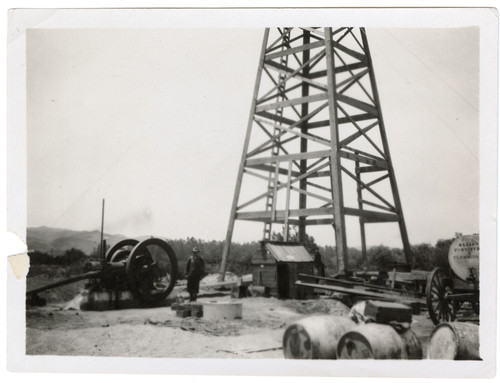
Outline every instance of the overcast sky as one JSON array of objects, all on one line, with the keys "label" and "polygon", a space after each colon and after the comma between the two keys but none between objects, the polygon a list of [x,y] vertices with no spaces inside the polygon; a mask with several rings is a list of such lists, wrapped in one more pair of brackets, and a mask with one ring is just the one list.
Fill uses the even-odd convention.
[{"label": "overcast sky", "polygon": [[[82,230],[100,229],[101,198],[106,198],[105,232],[130,236],[151,235],[172,238],[224,239],[241,155],[263,34],[263,29],[164,29],[52,30],[34,29],[27,33],[27,189],[28,227],[44,226]],[[479,28],[454,29],[367,29],[388,138],[410,241],[414,244],[452,237],[456,231],[467,234],[479,231],[479,92]],[[262,224],[236,222],[234,241],[260,240],[262,233]],[[311,232],[320,244],[333,244],[333,230],[327,227]],[[401,245],[393,235],[380,230],[374,244]],[[352,238],[347,245],[359,246],[359,238]]]}]

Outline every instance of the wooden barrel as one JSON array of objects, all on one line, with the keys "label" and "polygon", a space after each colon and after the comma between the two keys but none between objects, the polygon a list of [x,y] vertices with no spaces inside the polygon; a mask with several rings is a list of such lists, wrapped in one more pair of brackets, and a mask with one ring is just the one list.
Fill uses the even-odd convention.
[{"label": "wooden barrel", "polygon": [[336,353],[338,341],[343,334],[356,326],[354,322],[348,318],[329,315],[318,315],[304,318],[289,326],[286,330],[283,337],[283,343],[284,357],[288,359],[336,359]]},{"label": "wooden barrel", "polygon": [[430,337],[428,346],[427,357],[431,359],[462,360],[481,360],[479,353],[479,326],[471,323],[453,322],[442,323],[435,327]]},{"label": "wooden barrel", "polygon": [[337,353],[338,359],[422,359],[423,356],[421,343],[413,332],[409,329],[403,331],[399,334],[392,326],[373,323],[360,325],[343,335],[338,344]]}]

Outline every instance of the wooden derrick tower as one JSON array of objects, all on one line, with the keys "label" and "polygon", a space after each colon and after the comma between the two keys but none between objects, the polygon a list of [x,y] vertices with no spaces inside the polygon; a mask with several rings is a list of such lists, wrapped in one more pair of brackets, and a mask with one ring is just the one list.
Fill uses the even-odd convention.
[{"label": "wooden derrick tower", "polygon": [[284,239],[288,240],[290,224],[298,227],[299,240],[304,241],[307,227],[313,225],[330,225],[334,228],[338,267],[341,272],[349,271],[346,236],[346,217],[353,216],[359,219],[362,253],[366,261],[366,225],[372,223],[393,223],[399,230],[407,265],[410,268],[410,247],[390,154],[365,28],[278,28],[265,31],[241,162],[239,168],[220,271],[222,280],[225,274],[235,221],[240,220],[264,222],[263,239],[270,239],[273,223],[283,226]]}]

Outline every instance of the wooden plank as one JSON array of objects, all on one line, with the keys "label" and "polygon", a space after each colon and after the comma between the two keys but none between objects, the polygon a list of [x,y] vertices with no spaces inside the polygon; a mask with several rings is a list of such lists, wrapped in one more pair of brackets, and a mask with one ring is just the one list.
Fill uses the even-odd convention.
[{"label": "wooden plank", "polygon": [[235,286],[237,285],[237,281],[228,281],[226,282],[217,282],[208,284],[204,284],[203,282],[200,283],[200,287],[205,288],[211,288],[230,287]]},{"label": "wooden plank", "polygon": [[316,172],[307,177],[309,178],[315,178],[330,177],[331,173],[329,170],[328,171],[324,171]]},{"label": "wooden plank", "polygon": [[399,220],[398,215],[373,211],[371,210],[363,210],[352,208],[345,207],[343,212],[347,215],[357,216],[365,218],[370,220],[370,222],[398,222]]},{"label": "wooden plank", "polygon": [[359,161],[359,162],[378,167],[378,168],[386,170],[388,169],[388,163],[384,160],[377,160],[365,157],[365,156],[358,155],[341,150],[340,149],[339,154],[341,157],[355,161]]},{"label": "wooden plank", "polygon": [[362,68],[367,67],[367,63],[363,62],[358,62],[360,63],[355,63],[339,66],[335,68],[334,69],[334,73],[336,74],[354,70]]},{"label": "wooden plank", "polygon": [[311,129],[324,127],[329,126],[330,123],[329,120],[320,120],[322,121],[309,122],[307,126],[309,131],[310,128]]},{"label": "wooden plank", "polygon": [[373,122],[373,123],[351,135],[339,142],[339,147],[342,148],[349,144],[361,136],[365,134],[375,126],[378,124],[378,121]]},{"label": "wooden plank", "polygon": [[272,149],[276,145],[286,154],[290,154],[283,146],[284,144],[292,141],[298,138],[298,136],[289,137],[285,140],[281,140],[281,137],[286,133],[281,132],[271,139],[266,141],[257,147],[247,154],[247,158],[249,158],[257,155]]},{"label": "wooden plank", "polygon": [[[315,174],[313,173],[328,165],[328,163],[325,164],[320,166],[316,169],[310,171],[306,173],[302,174],[298,177],[294,179],[291,183],[295,182],[300,181],[300,179],[306,178],[311,174]],[[267,195],[268,194],[267,192],[258,196],[242,205],[238,207],[238,210],[241,210],[241,208],[245,207],[261,199]],[[280,186],[277,190],[279,190],[283,188],[288,184],[284,184]],[[258,216],[254,218],[257,218],[262,219],[260,218],[262,217]],[[239,218],[242,219],[246,219],[244,218]]]},{"label": "wooden plank", "polygon": [[244,173],[267,181],[268,179],[268,177],[264,176],[263,175],[249,170],[245,168],[244,171]]},{"label": "wooden plank", "polygon": [[359,170],[360,173],[364,173],[375,172],[384,171],[387,169],[383,169],[376,166],[363,166],[365,167],[360,167]]},{"label": "wooden plank", "polygon": [[[341,279],[337,278],[316,276],[316,275],[302,273],[297,276],[303,278],[307,278],[317,280],[321,280],[335,284],[338,284],[346,286],[361,286],[368,289],[373,290],[389,291],[406,295],[411,295],[422,296],[422,294],[414,292],[410,292],[406,290],[399,289],[395,289],[387,286],[383,286],[367,283],[351,281]],[[378,275],[378,272],[374,272],[374,276]]]},{"label": "wooden plank", "polygon": [[288,46],[296,41],[301,39],[302,37],[302,35],[298,35],[298,36],[288,40],[277,46],[273,46],[269,47],[266,53],[272,53],[272,52],[282,48]]},{"label": "wooden plank", "polygon": [[[274,166],[266,165],[262,164],[259,164],[255,165],[247,165],[247,167],[254,169],[263,171],[267,172],[274,171]],[[287,175],[288,174],[286,169],[282,168],[279,168],[279,174],[283,175]],[[297,171],[292,171],[292,176],[295,177],[300,175],[301,174]]]},{"label": "wooden plank", "polygon": [[366,70],[360,71],[359,73],[352,75],[354,76],[349,77],[342,81],[336,84],[336,87],[339,88],[346,84],[348,84],[346,87],[338,92],[339,94],[343,93],[348,89],[362,77],[368,73],[368,69],[364,69]]},{"label": "wooden plank", "polygon": [[296,124],[296,121],[290,119],[285,117],[279,116],[275,114],[264,111],[260,111],[262,112],[255,113],[256,115],[270,119],[276,121],[289,125],[293,125]]},{"label": "wooden plank", "polygon": [[324,150],[322,151],[316,151],[303,153],[299,153],[284,155],[275,156],[250,159],[246,159],[246,165],[248,166],[260,164],[268,164],[278,162],[283,162],[291,160],[295,160],[308,159],[314,158],[327,157],[331,155],[331,150]]},{"label": "wooden plank", "polygon": [[313,27],[302,27],[299,29],[301,29],[305,31],[312,32],[310,33],[315,34],[324,37],[324,32],[320,30],[312,28]]},{"label": "wooden plank", "polygon": [[327,93],[320,93],[314,95],[285,100],[283,101],[266,104],[260,105],[256,107],[256,112],[265,111],[276,109],[284,108],[289,106],[302,104],[312,102],[322,101],[327,99]]},{"label": "wooden plank", "polygon": [[282,41],[283,41],[283,34],[279,34],[281,35],[269,45],[266,49],[265,54],[269,53],[275,50],[280,48],[280,47],[284,46],[282,42],[280,45],[276,45],[279,43]]},{"label": "wooden plank", "polygon": [[[337,119],[337,124],[343,124],[361,121],[377,118],[372,115],[367,113],[365,114],[361,114],[355,115],[348,117],[341,117]],[[322,121],[309,122],[308,125],[308,129],[311,129],[325,127],[330,125],[330,121],[328,120],[320,120]]]},{"label": "wooden plank", "polygon": [[[299,79],[316,87],[323,90],[327,91],[327,85],[317,82],[297,73],[301,68],[295,71],[287,67],[273,61],[266,61],[265,64],[271,69],[285,72],[295,79]],[[269,96],[266,93],[262,98]],[[274,89],[270,90],[274,92]]]},{"label": "wooden plank", "polygon": [[290,54],[301,52],[305,50],[309,50],[321,47],[324,47],[325,44],[324,41],[318,41],[316,42],[307,44],[288,49],[266,55],[265,60],[270,60],[287,55],[292,55]]},{"label": "wooden plank", "polygon": [[[336,74],[354,70],[367,67],[367,63],[362,62],[359,62],[350,64],[346,65],[340,66],[334,68],[334,73]],[[313,80],[317,78],[325,77],[327,75],[327,71],[325,70],[321,70],[309,74],[308,77],[309,78]]]},{"label": "wooden plank", "polygon": [[326,55],[325,49],[324,51],[323,49],[323,53],[312,62],[311,63],[309,67],[309,70],[307,74],[305,72],[304,75],[308,78],[309,78],[309,74],[312,69],[319,63],[323,61],[323,59]]},{"label": "wooden plank", "polygon": [[[318,107],[312,112],[301,118],[301,119],[290,124],[288,128],[285,128],[278,125],[275,125],[270,122],[254,117],[255,123],[260,127],[267,133],[267,130],[263,128],[262,123],[274,126],[275,128],[279,128],[283,130],[278,135],[274,136],[268,135],[270,139],[260,145],[249,153],[248,152],[247,158],[266,151],[273,146],[265,146],[270,144],[274,146],[273,141],[280,139],[286,132],[295,127],[306,123],[309,119],[313,117],[323,109],[329,103],[325,103]],[[295,136],[279,142],[278,144],[282,150],[285,154],[289,153],[284,149],[283,144],[292,141],[300,136],[296,135]],[[266,112],[260,112],[260,115],[265,115],[270,118],[279,120],[279,116]],[[317,139],[317,137],[310,136],[314,139]],[[293,132],[294,135],[298,133]],[[287,129],[286,131],[283,129]]]},{"label": "wooden plank", "polygon": [[285,227],[284,240],[288,242],[288,228],[289,230],[288,223],[289,219],[290,201],[290,191],[291,185],[292,171],[292,167],[293,161],[289,161],[288,173],[287,178],[287,185],[285,211]]},{"label": "wooden plank", "polygon": [[[284,218],[276,218],[272,220],[269,216],[264,216],[266,217],[243,218],[236,218],[236,219],[245,221],[256,222],[268,223],[279,224],[285,224],[285,222]],[[298,219],[289,219],[288,222],[289,225],[296,226],[300,223]]]},{"label": "wooden plank", "polygon": [[351,115],[347,117],[339,117],[337,121],[338,124],[342,124],[351,123],[355,122],[360,121],[368,120],[376,118],[376,117],[371,114],[367,113],[363,113],[365,114]]},{"label": "wooden plank", "polygon": [[302,86],[302,85],[299,81],[299,83],[292,86],[281,91],[277,90],[277,93],[273,94],[269,96],[264,99],[259,100],[258,105],[276,98],[280,96],[286,97],[284,96],[289,92],[294,90]]},{"label": "wooden plank", "polygon": [[381,154],[381,157],[378,156],[372,153],[367,152],[360,150],[356,148],[353,148],[349,146],[346,146],[344,149],[353,153],[377,160],[386,160],[385,154],[381,151],[379,151],[379,154]]},{"label": "wooden plank", "polygon": [[331,188],[325,187],[312,182],[307,182],[307,185],[327,192],[331,193]]},{"label": "wooden plank", "polygon": [[389,177],[389,176],[388,172],[387,174],[383,175],[372,181],[367,183],[363,186],[363,188],[371,186]]},{"label": "wooden plank", "polygon": [[333,199],[332,201],[331,198],[327,198],[312,192],[291,186],[290,188],[295,191],[301,194],[315,198],[321,200],[325,202],[333,203]]},{"label": "wooden plank", "polygon": [[[359,221],[360,227],[361,246],[362,260],[363,264],[367,264],[366,238],[366,229],[364,219],[360,217]],[[362,190],[359,183],[356,181],[356,187],[358,207],[361,211],[364,207],[362,201]],[[360,165],[359,161],[355,161],[355,174],[358,179],[361,180],[361,175],[359,171]]]},{"label": "wooden plank", "polygon": [[385,293],[375,292],[364,290],[357,288],[351,288],[336,286],[319,284],[300,282],[302,281],[297,281],[294,283],[298,286],[309,287],[325,290],[361,297],[370,298],[375,298],[381,300],[389,301],[410,302],[414,302],[418,303],[425,304],[424,299],[420,299],[396,294]]},{"label": "wooden plank", "polygon": [[270,194],[270,191],[267,191],[251,199],[242,204],[237,206],[237,210],[240,210],[262,199]]},{"label": "wooden plank", "polygon": [[370,201],[364,200],[360,201],[364,204],[384,210],[394,213],[395,213],[395,209],[393,208],[389,208],[389,207],[374,203]]},{"label": "wooden plank", "polygon": [[302,133],[296,130],[291,129],[278,124],[275,124],[271,122],[262,119],[255,118],[256,121],[259,121],[265,123],[274,127],[282,131],[290,133],[298,137],[304,138],[324,145],[329,146],[330,146],[331,142],[327,140],[313,135],[307,134]]},{"label": "wooden plank", "polygon": [[370,114],[375,117],[378,117],[378,112],[376,108],[374,106],[362,101],[353,98],[345,95],[337,94],[337,98],[336,96],[337,101],[340,101],[356,108],[366,112],[366,113]]},{"label": "wooden plank", "polygon": [[324,225],[332,225],[334,222],[334,218],[332,217],[333,218],[315,219],[308,219],[304,222],[307,226]]},{"label": "wooden plank", "polygon": [[[270,139],[268,142],[272,141],[274,145],[278,146],[281,151],[285,154],[289,154],[289,152],[284,148],[284,144],[285,144],[297,138],[295,137],[290,137],[284,140],[281,139],[282,133],[275,135],[276,131],[274,136],[268,133],[267,130],[260,121],[255,120],[255,116],[254,115],[254,120],[259,127],[268,135]],[[295,162],[294,163],[299,169],[299,164]],[[274,123],[268,122],[268,124],[274,126]],[[269,147],[272,148],[273,146]],[[247,158],[249,157],[248,155]]]},{"label": "wooden plank", "polygon": [[276,206],[277,200],[277,196],[279,180],[279,163],[275,163],[275,170],[273,183],[273,187],[272,204],[271,215],[272,219],[275,219]]},{"label": "wooden plank", "polygon": [[[427,277],[428,276],[430,272],[428,271],[421,271],[413,270],[410,272],[396,272],[395,280],[398,282],[426,281]],[[393,277],[394,279],[394,272],[390,271],[392,272],[388,272],[388,277],[392,279]]]},{"label": "wooden plank", "polygon": [[344,167],[342,167],[343,172],[348,175],[356,182],[360,185],[361,185],[374,196],[379,200],[389,207],[391,210],[394,209],[394,206],[381,196],[381,195],[361,181],[362,180],[358,178],[348,170]]},{"label": "wooden plank", "polygon": [[333,40],[332,42],[334,47],[343,52],[359,60],[360,62],[367,63],[367,59],[366,55],[353,50]]},{"label": "wooden plank", "polygon": [[[333,210],[332,206],[327,208],[316,208],[294,209],[289,209],[289,217],[301,217],[314,216],[329,215],[333,215]],[[257,211],[255,212],[241,212],[237,213],[237,219],[245,220],[260,219],[271,219],[271,211]],[[276,210],[276,219],[284,219],[286,214],[286,210]]]}]

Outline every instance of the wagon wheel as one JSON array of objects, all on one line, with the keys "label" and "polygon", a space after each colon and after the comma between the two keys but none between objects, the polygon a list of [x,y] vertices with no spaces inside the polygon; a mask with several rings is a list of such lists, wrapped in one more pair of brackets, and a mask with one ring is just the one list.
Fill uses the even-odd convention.
[{"label": "wagon wheel", "polygon": [[452,300],[447,297],[454,292],[453,291],[444,269],[439,268],[435,268],[427,278],[426,294],[427,306],[431,320],[437,325],[441,322],[455,321],[456,316],[456,306]]},{"label": "wagon wheel", "polygon": [[142,302],[148,304],[157,304],[166,298],[174,288],[178,273],[178,268],[176,255],[170,246],[163,240],[156,238],[150,238],[140,243],[133,248],[127,260],[126,269],[127,280],[130,288],[136,297]]},{"label": "wagon wheel", "polygon": [[[110,248],[106,254],[105,261],[106,259],[106,263],[113,262],[117,262],[125,260],[127,258],[128,254],[125,257],[125,253],[121,251],[126,251],[130,254],[130,249],[135,246],[140,242],[134,239],[126,239],[121,241],[120,241]],[[129,250],[126,249],[128,246]]]}]

